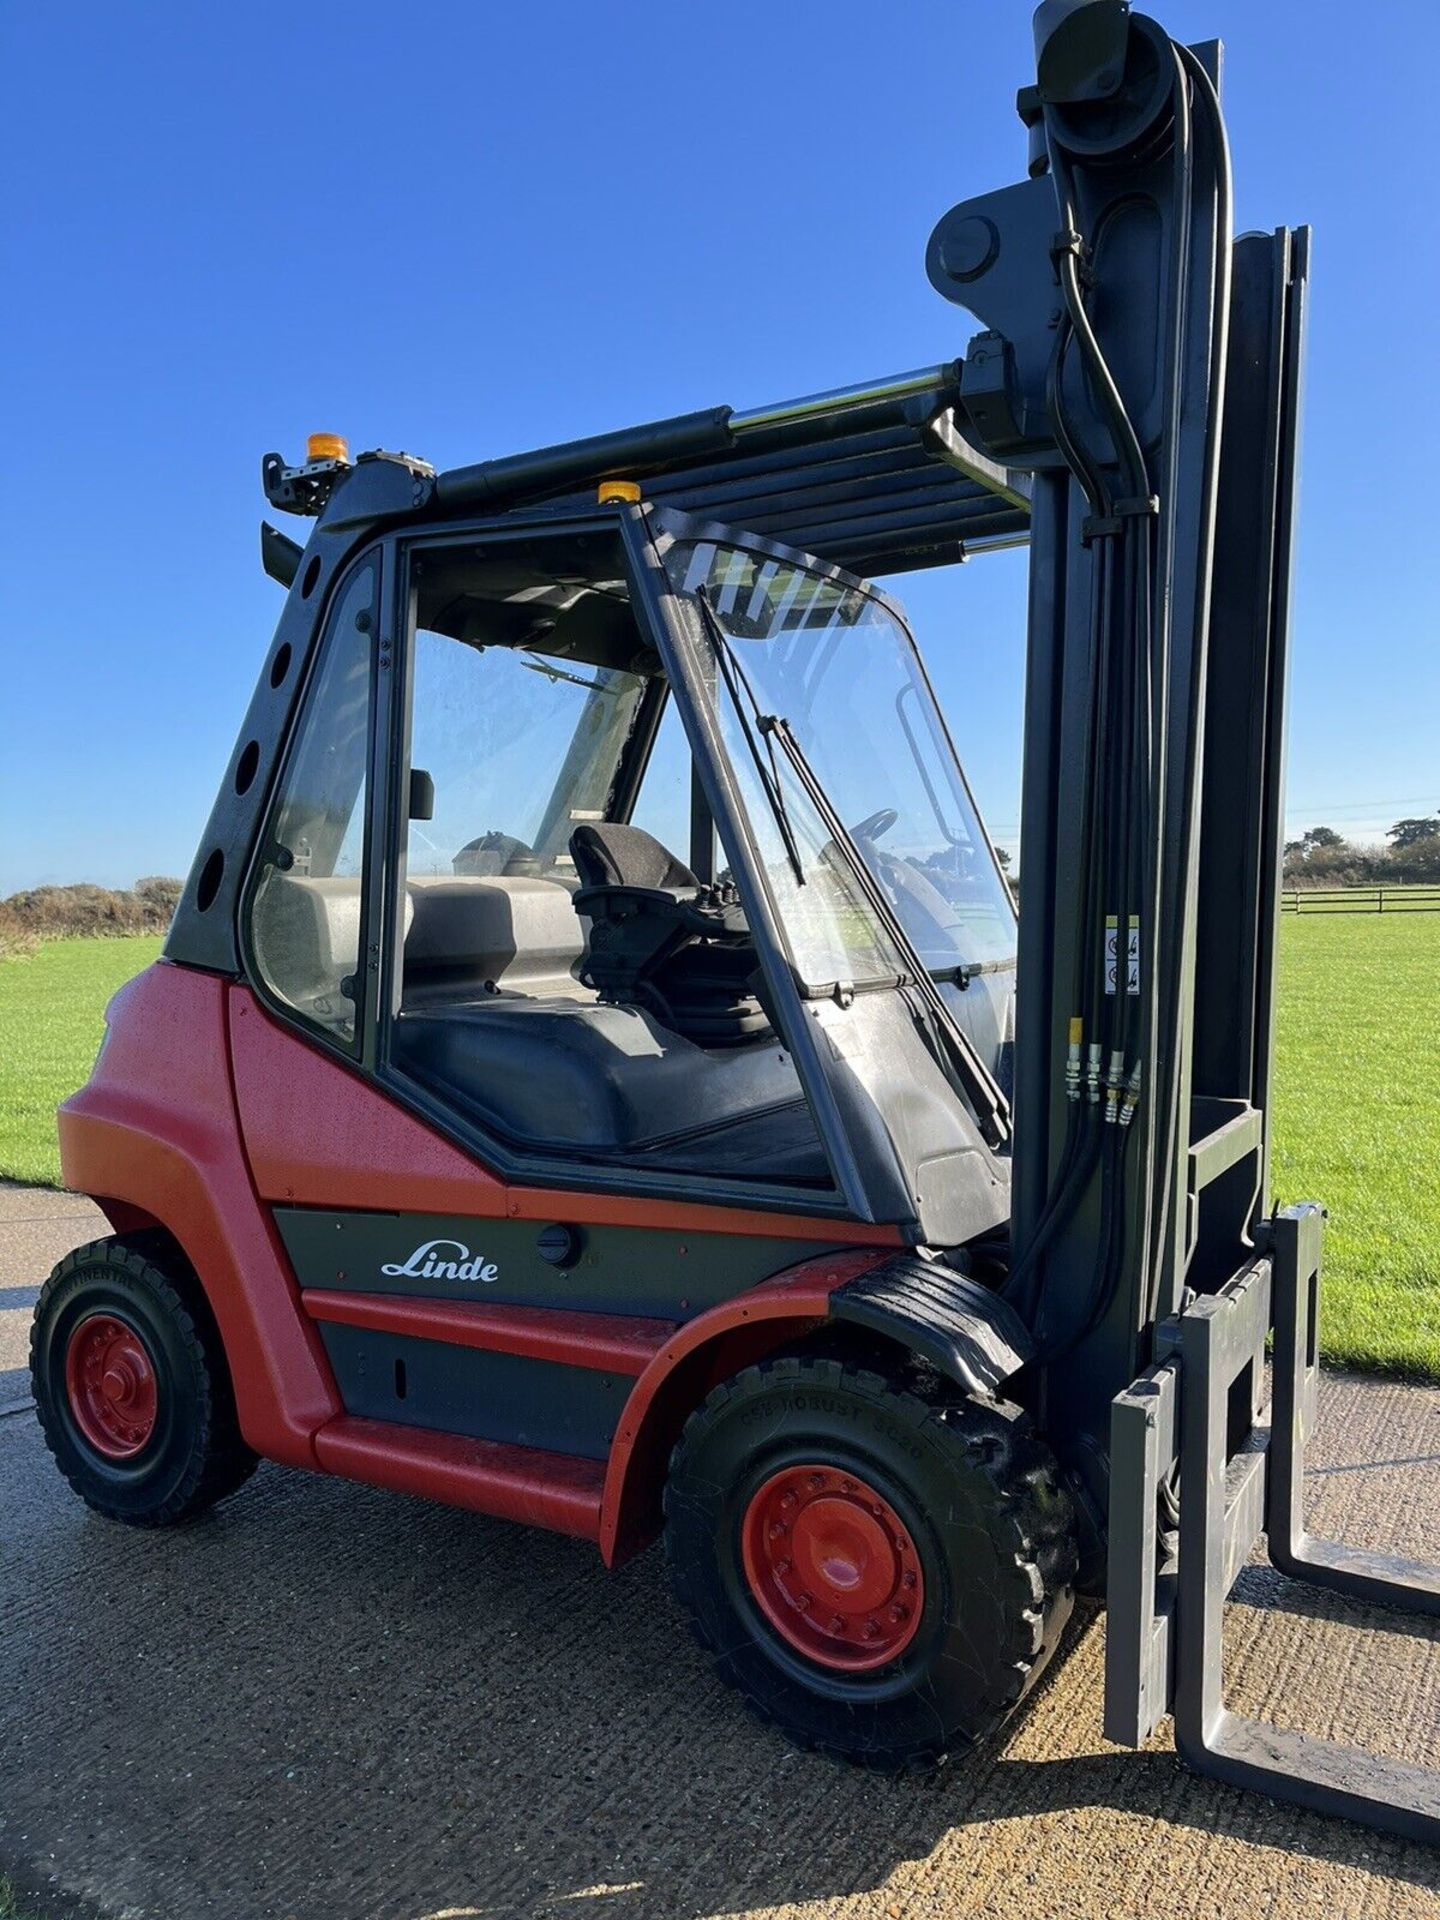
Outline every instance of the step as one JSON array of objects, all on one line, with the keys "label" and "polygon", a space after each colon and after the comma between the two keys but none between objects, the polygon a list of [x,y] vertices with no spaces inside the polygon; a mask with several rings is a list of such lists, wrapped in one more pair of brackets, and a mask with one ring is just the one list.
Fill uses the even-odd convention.
[{"label": "step", "polygon": [[342,1414],[315,1433],[314,1446],[320,1465],[331,1473],[387,1489],[598,1542],[605,1463],[590,1459]]},{"label": "step", "polygon": [[305,1311],[313,1320],[530,1358],[637,1378],[677,1332],[677,1322],[635,1317],[387,1294],[311,1289],[301,1294]]}]

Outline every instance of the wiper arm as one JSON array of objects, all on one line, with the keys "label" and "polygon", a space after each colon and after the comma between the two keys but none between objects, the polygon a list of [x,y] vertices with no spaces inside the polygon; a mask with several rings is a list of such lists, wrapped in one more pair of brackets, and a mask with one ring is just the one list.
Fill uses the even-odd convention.
[{"label": "wiper arm", "polygon": [[948,1040],[984,1138],[992,1146],[1002,1145],[1010,1136],[1009,1107],[1001,1088],[956,1020],[892,906],[843,822],[839,818],[787,721],[779,716],[764,716],[757,721],[767,740],[778,740],[806,794],[836,845],[843,851],[868,904],[908,968],[931,1015]]},{"label": "wiper arm", "polygon": [[930,977],[938,983],[953,983],[962,990],[967,989],[971,980],[987,975],[1014,971],[1017,963],[1014,956],[997,960],[961,962],[929,969]]},{"label": "wiper arm", "polygon": [[[692,593],[732,702],[798,886],[808,884],[785,800],[766,717],[762,714],[754,690],[727,634],[712,605],[705,583],[697,585]],[[743,687],[754,716],[754,724],[746,714],[740,692]],[[762,759],[759,740],[764,737],[765,755]]]},{"label": "wiper arm", "polygon": [[[703,582],[692,591],[706,631],[798,883],[807,883],[785,802],[775,748],[777,741],[831,838],[843,852],[867,902],[908,968],[933,1020],[947,1038],[984,1138],[994,1147],[1009,1139],[1009,1106],[1000,1087],[957,1022],[846,827],[838,817],[784,716],[765,715],[731,641],[712,605]],[[742,688],[753,715],[753,723],[744,711]]]},{"label": "wiper arm", "polygon": [[532,657],[521,661],[523,667],[541,674],[554,684],[563,681],[591,691],[603,692],[607,690],[605,683],[598,679],[590,680],[547,662]]}]

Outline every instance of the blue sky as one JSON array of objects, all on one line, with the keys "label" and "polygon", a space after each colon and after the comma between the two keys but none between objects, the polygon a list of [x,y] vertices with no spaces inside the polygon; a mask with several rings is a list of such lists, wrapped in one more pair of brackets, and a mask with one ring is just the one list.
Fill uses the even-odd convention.
[{"label": "blue sky", "polygon": [[[4,179],[4,671],[0,703],[0,891],[46,882],[186,871],[280,605],[258,562],[259,456],[322,427],[451,465],[708,404],[749,405],[962,353],[970,323],[928,288],[922,254],[933,219],[958,198],[1019,176],[1025,151],[1011,103],[1029,63],[1029,6],[1019,0],[739,3],[655,10],[544,0],[526,5],[80,6],[56,1],[0,12],[0,166]],[[1363,835],[1440,801],[1440,636],[1434,576],[1436,221],[1425,75],[1440,53],[1437,10],[1404,0],[1362,14],[1329,0],[1182,0],[1162,13],[1180,38],[1224,37],[1240,228],[1312,221],[1316,230],[1291,744],[1291,827],[1323,821]],[[913,613],[983,808],[1002,842],[1016,834],[1024,571],[1021,557],[993,556],[958,570],[892,582]]]}]

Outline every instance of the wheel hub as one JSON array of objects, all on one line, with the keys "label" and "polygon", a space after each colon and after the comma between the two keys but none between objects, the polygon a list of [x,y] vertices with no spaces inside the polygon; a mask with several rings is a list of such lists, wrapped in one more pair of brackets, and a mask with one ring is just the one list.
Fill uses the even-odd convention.
[{"label": "wheel hub", "polygon": [[148,1349],[134,1327],[110,1314],[93,1314],[81,1321],[72,1332],[66,1351],[65,1371],[67,1396],[73,1418],[88,1444],[108,1460],[123,1460],[140,1452],[152,1437],[158,1414],[158,1395],[155,1371]]},{"label": "wheel hub", "polygon": [[765,1617],[786,1643],[823,1666],[850,1672],[870,1670],[891,1662],[907,1647],[918,1629],[924,1598],[923,1571],[911,1533],[889,1502],[855,1475],[817,1464],[788,1467],[767,1480],[752,1497],[742,1522],[742,1559],[749,1590]]}]

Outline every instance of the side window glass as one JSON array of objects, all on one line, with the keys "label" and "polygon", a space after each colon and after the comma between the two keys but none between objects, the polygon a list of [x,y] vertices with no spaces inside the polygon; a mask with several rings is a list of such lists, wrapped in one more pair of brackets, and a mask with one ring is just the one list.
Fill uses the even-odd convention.
[{"label": "side window glass", "polygon": [[251,944],[262,980],[281,1001],[341,1043],[353,1046],[356,1034],[371,693],[371,659],[377,572],[373,562],[365,564],[343,589],[324,636],[319,670],[307,693],[305,711],[274,802],[250,907]]},{"label": "side window glass", "polygon": [[569,844],[577,824],[605,820],[610,793],[647,684],[639,673],[506,644],[464,641],[420,627],[415,634],[410,765],[423,774],[424,812],[410,817],[407,838],[403,999],[408,1007],[460,1004],[485,996],[497,1007],[518,1005],[517,998],[573,993],[586,929],[572,903],[578,879]]},{"label": "side window glass", "polygon": [[679,712],[673,699],[667,700],[631,815],[631,824],[641,828],[688,862],[690,858],[690,816],[692,755]]},{"label": "side window glass", "polygon": [[422,627],[415,638],[411,762],[431,777],[430,817],[409,822],[406,869],[411,878],[442,875],[498,877],[572,877],[568,843],[576,821],[601,818],[644,687],[642,678],[626,670],[575,663],[524,648],[460,642]]}]

